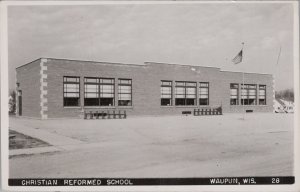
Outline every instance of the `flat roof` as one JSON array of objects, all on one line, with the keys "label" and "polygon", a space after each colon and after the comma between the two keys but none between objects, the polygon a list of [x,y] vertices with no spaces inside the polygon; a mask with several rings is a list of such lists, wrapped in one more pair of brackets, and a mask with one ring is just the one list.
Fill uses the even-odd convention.
[{"label": "flat roof", "polygon": [[22,65],[18,67],[16,67],[16,69],[32,63],[38,60],[44,59],[55,60],[74,61],[72,62],[83,62],[97,64],[108,64],[124,66],[124,65],[129,66],[147,66],[144,64],[129,64],[113,62],[103,62],[88,60],[77,60],[73,59],[57,58],[46,57],[42,57],[40,58],[39,58],[28,63]]},{"label": "flat roof", "polygon": [[230,71],[222,70],[219,72],[225,72],[234,73],[238,73],[251,74],[267,75],[272,75],[274,74],[263,73],[249,72],[235,71]]},{"label": "flat roof", "polygon": [[[16,67],[16,69],[20,68],[26,65],[28,65],[38,60],[45,59],[56,60],[60,60],[78,62],[84,62],[89,63],[106,65],[109,64],[121,66],[127,66],[144,67],[150,65],[168,65],[188,67],[196,67],[209,68],[213,68],[219,70],[221,71],[219,72],[224,72],[239,73],[243,73],[242,71],[231,71],[221,70],[221,68],[208,66],[189,65],[180,64],[168,63],[156,62],[152,62],[148,61],[141,64],[130,64],[126,63],[110,62],[86,60],[77,60],[73,59],[57,58],[46,57],[42,57],[25,64],[18,67]],[[262,73],[248,72],[244,72],[245,75],[246,74],[252,74],[267,75],[271,75],[273,74]]]},{"label": "flat roof", "polygon": [[143,62],[146,64],[151,64],[166,65],[171,65],[182,66],[197,67],[210,68],[219,69],[221,68],[216,67],[206,66],[196,65],[192,65],[186,64],[188,65],[180,64],[169,63],[155,62]]}]

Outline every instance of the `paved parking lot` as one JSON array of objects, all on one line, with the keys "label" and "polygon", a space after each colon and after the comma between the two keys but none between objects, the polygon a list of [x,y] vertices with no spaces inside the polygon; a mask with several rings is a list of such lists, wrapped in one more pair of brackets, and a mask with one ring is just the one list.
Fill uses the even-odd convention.
[{"label": "paved parking lot", "polygon": [[[67,119],[61,120],[37,120],[18,118],[10,118],[10,126],[12,130],[18,130],[35,129],[35,137],[39,136],[39,130],[44,133],[61,138],[59,143],[55,146],[55,138],[51,144],[62,150],[39,154],[15,156],[9,160],[10,178],[39,177],[206,177],[229,176],[284,176],[293,175],[293,114],[274,114],[256,113],[254,114],[247,114],[245,120],[241,120],[242,114],[226,114],[222,116],[203,116],[199,117],[191,116],[141,117],[129,117],[128,119],[100,120]],[[63,144],[64,137],[73,142]]]}]

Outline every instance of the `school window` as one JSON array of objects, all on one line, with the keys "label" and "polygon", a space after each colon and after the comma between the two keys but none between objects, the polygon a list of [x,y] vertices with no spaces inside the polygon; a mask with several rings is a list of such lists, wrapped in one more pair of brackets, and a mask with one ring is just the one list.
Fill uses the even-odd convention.
[{"label": "school window", "polygon": [[63,105],[66,106],[79,106],[80,102],[80,78],[78,77],[65,77],[67,76],[63,77]]},{"label": "school window", "polygon": [[84,78],[84,86],[85,90],[84,95],[84,105],[87,106],[98,106],[100,105],[99,88],[100,79],[98,78]]},{"label": "school window", "polygon": [[259,85],[259,105],[266,105],[266,86],[264,85]]},{"label": "school window", "polygon": [[244,105],[256,105],[256,87],[257,89],[256,85],[252,84],[244,84],[246,85],[242,85],[242,93],[241,104]]},{"label": "school window", "polygon": [[207,82],[200,82],[199,95],[199,105],[209,105],[209,83]]},{"label": "school window", "polygon": [[238,96],[239,90],[238,92],[239,86],[238,84],[230,84],[230,105],[236,105],[240,104],[237,102],[239,101]]},{"label": "school window", "polygon": [[119,79],[118,82],[118,105],[121,106],[132,106],[132,80],[130,79]]},{"label": "school window", "polygon": [[113,106],[114,104],[114,79],[110,78],[100,78],[100,106]]},{"label": "school window", "polygon": [[161,81],[161,106],[171,106],[172,104],[172,81]]},{"label": "school window", "polygon": [[175,105],[179,106],[182,105],[195,105],[196,103],[196,83],[194,82],[176,82],[175,87]]}]

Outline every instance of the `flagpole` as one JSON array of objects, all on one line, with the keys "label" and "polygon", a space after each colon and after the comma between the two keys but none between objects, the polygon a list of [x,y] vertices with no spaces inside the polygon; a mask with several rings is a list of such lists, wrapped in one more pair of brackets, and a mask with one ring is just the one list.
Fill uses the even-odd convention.
[{"label": "flagpole", "polygon": [[280,56],[281,52],[281,44],[280,47],[279,52],[276,65],[278,66]]},{"label": "flagpole", "polygon": [[[244,108],[245,102],[245,98],[243,96],[243,92],[245,89],[245,85],[244,87],[245,82],[244,71],[245,70],[241,69],[242,75],[242,85],[241,90],[239,85],[239,91],[240,89],[242,93],[240,93],[240,90],[238,96],[239,96],[238,98],[238,103],[240,98],[241,99],[242,111],[243,116],[242,119],[243,121],[245,118],[245,106]],[[243,60],[243,56],[244,42],[242,42],[242,48],[241,50],[237,55],[232,61],[236,64],[241,63]],[[239,103],[238,104],[239,106]]]},{"label": "flagpole", "polygon": [[243,112],[242,111],[243,115],[243,119],[242,117],[243,121],[245,118],[245,108],[244,110],[245,97],[243,97],[244,89],[245,89],[244,82],[244,71],[242,71],[242,102],[243,100],[242,104],[242,108]]},{"label": "flagpole", "polygon": [[278,73],[278,66],[281,53],[281,44],[280,47],[278,55],[276,64],[275,69],[274,78],[273,76],[274,80],[274,89],[276,89],[275,84],[275,79]]},{"label": "flagpole", "polygon": [[[279,51],[276,64],[275,69],[274,76],[274,80],[278,72],[278,66],[281,53],[281,44],[279,50]],[[274,88],[275,88],[275,87],[274,86]]]},{"label": "flagpole", "polygon": [[[245,120],[245,109],[244,108],[245,98],[243,98],[243,90],[245,89],[244,82],[244,70],[242,70],[242,84],[243,82],[242,87],[242,102],[243,100],[242,104],[242,108],[243,112],[242,111],[243,115],[243,118],[241,119]],[[242,42],[242,51],[244,57],[243,49],[244,47],[244,42]]]},{"label": "flagpole", "polygon": [[[276,90],[275,92],[276,88],[276,80],[275,82],[276,78],[276,77],[278,73],[278,69],[279,67],[278,66],[281,53],[281,43],[280,46],[279,50],[276,64],[275,69],[273,80],[273,85],[274,97],[273,95],[274,98],[272,99],[276,99]],[[274,107],[273,111],[274,109],[274,113],[276,111]]]}]

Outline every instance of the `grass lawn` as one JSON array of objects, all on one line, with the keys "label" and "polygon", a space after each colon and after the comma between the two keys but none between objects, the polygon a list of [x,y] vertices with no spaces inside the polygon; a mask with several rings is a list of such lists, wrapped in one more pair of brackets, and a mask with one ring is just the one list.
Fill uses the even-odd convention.
[{"label": "grass lawn", "polygon": [[43,147],[48,146],[50,145],[41,140],[27,136],[25,135],[12,130],[9,130],[9,149],[23,149],[28,148]]}]

